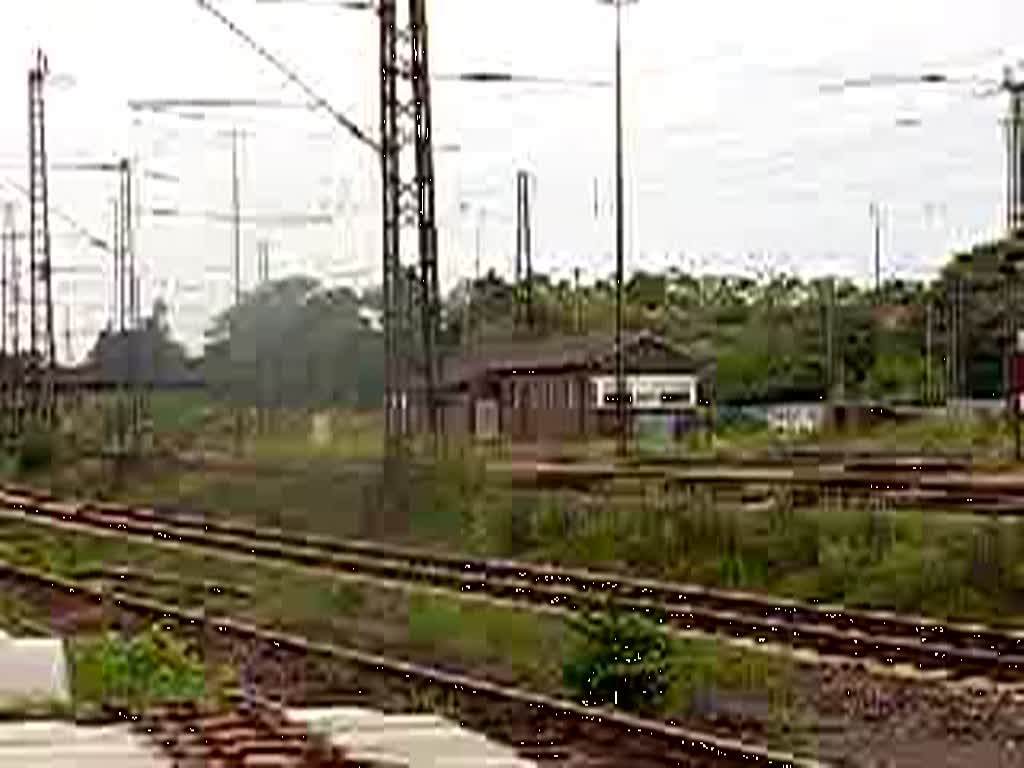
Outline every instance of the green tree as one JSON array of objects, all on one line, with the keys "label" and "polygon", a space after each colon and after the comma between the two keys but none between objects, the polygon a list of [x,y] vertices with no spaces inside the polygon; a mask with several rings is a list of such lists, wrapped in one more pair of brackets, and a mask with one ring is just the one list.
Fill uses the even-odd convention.
[{"label": "green tree", "polygon": [[208,334],[203,365],[208,384],[217,395],[243,405],[271,407],[316,408],[328,406],[377,407],[383,395],[383,338],[364,312],[366,305],[348,288],[324,291],[314,279],[297,277],[271,283],[244,297],[241,303],[218,316]]}]

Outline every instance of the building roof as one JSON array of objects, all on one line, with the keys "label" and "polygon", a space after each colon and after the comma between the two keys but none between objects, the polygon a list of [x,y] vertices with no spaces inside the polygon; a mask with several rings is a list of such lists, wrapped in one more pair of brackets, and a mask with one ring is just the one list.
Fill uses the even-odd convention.
[{"label": "building roof", "polygon": [[[557,336],[538,339],[519,339],[484,343],[479,351],[451,359],[445,364],[443,380],[449,384],[460,383],[487,375],[499,375],[526,372],[560,372],[570,370],[612,370],[615,362],[615,336],[610,334],[593,334],[576,336]],[[693,354],[652,332],[624,333],[627,367],[665,372],[696,373],[705,371],[712,363],[710,356]]]}]

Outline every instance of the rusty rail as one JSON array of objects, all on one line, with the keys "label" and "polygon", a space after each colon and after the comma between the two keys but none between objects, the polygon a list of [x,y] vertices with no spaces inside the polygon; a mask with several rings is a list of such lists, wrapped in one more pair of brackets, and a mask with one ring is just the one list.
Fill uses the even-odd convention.
[{"label": "rusty rail", "polygon": [[[614,755],[618,749],[635,757],[640,743],[648,760],[630,762],[634,765],[674,765],[685,759],[715,766],[745,766],[758,765],[815,766],[821,763],[715,735],[694,731],[674,723],[633,716],[613,709],[591,707],[436,668],[336,644],[313,642],[300,636],[274,631],[226,617],[211,616],[206,610],[195,611],[117,592],[105,594],[99,589],[57,575],[0,561],[0,577],[37,586],[94,604],[106,602],[108,609],[159,618],[247,641],[256,641],[284,651],[361,668],[367,675],[385,675],[409,685],[414,682],[447,691],[456,696],[468,697],[475,703],[472,708],[460,709],[461,718],[493,726],[494,715],[489,704],[499,704],[511,722],[527,724],[535,735],[538,713],[552,720],[571,721],[577,749],[584,750],[598,745],[603,753]],[[245,732],[250,737],[264,725]]]},{"label": "rusty rail", "polygon": [[985,626],[954,624],[926,618],[808,603],[769,595],[710,589],[702,586],[633,578],[627,575],[520,562],[461,557],[375,543],[345,541],[242,526],[183,515],[170,516],[116,505],[60,504],[0,492],[0,502],[18,513],[53,525],[102,530],[155,543],[189,547],[311,569],[323,574],[405,587],[411,584],[440,588],[471,599],[484,599],[547,612],[567,612],[582,609],[605,609],[610,605],[658,616],[676,630],[714,634],[729,640],[743,639],[788,650],[802,648],[823,656],[892,666],[900,663],[958,678],[980,675],[999,680],[1024,681],[1024,632]]}]

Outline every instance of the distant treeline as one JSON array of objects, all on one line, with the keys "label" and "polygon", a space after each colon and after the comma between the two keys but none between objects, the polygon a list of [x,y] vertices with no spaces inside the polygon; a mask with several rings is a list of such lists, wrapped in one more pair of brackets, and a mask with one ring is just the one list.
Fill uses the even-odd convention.
[{"label": "distant treeline", "polygon": [[[848,398],[880,398],[899,401],[937,399],[954,390],[956,369],[947,365],[956,292],[961,300],[962,395],[975,398],[995,397],[1003,392],[1004,355],[1008,348],[1016,303],[1000,246],[984,246],[959,256],[931,283],[890,279],[877,294],[848,280],[802,280],[791,275],[771,274],[758,278],[730,275],[696,277],[679,270],[633,273],[625,288],[624,324],[627,331],[652,330],[701,357],[717,360],[716,395],[719,402],[734,404],[821,400],[829,385],[828,349],[833,351],[831,386]],[[137,370],[159,382],[194,382],[201,378],[216,396],[247,404],[283,407],[379,407],[383,394],[384,336],[370,317],[382,309],[379,290],[360,294],[346,288],[328,290],[311,278],[298,277],[269,283],[246,295],[240,305],[219,315],[209,330],[202,360],[189,362],[182,347],[171,339],[165,308],[159,301],[140,331],[130,334],[101,334],[89,360],[104,376]],[[475,281],[463,281],[444,299],[441,342],[444,355],[457,357],[468,344],[485,351],[488,339],[544,338],[614,330],[615,283],[607,278],[579,286],[538,273],[529,292],[492,272]],[[415,349],[419,314],[414,305],[407,308],[406,341]],[[532,296],[532,327],[527,327],[524,296]],[[926,372],[927,340],[931,340],[931,372]]]}]

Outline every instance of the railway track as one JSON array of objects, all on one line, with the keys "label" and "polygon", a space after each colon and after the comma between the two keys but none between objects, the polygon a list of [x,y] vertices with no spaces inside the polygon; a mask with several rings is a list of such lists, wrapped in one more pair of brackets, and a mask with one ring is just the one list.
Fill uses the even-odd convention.
[{"label": "railway track", "polygon": [[[263,654],[275,668],[285,662],[283,655],[302,664],[316,663],[356,669],[354,690],[320,691],[315,703],[322,704],[332,696],[349,703],[356,694],[361,705],[382,697],[393,706],[395,689],[416,687],[441,693],[457,704],[458,715],[463,724],[517,747],[522,756],[552,765],[605,767],[627,765],[643,768],[658,766],[816,766],[822,762],[777,752],[714,734],[690,730],[675,723],[638,717],[610,709],[593,708],[445,670],[335,644],[324,643],[211,614],[204,610],[192,610],[119,591],[105,591],[83,582],[0,561],[0,581],[47,592],[53,599],[104,606],[104,611],[170,622],[203,634],[208,643],[242,643],[241,654],[250,659]],[[268,733],[282,735],[280,724],[270,728],[264,719],[254,723],[251,718],[231,721],[262,745]],[[193,715],[177,711],[163,721],[186,721]],[[253,699],[268,698],[267,691],[249,690]],[[278,703],[296,706],[309,703],[300,699]],[[181,728],[177,728],[173,737],[181,750]],[[323,666],[312,677],[324,679]],[[290,730],[285,735],[299,748]],[[254,652],[254,645],[266,650]]]},{"label": "railway track", "polygon": [[786,652],[796,649],[814,652],[820,660],[909,667],[955,679],[978,676],[1009,682],[1024,682],[1024,630],[947,623],[931,619],[800,602],[768,595],[729,591],[544,564],[462,557],[368,542],[346,541],[243,526],[196,517],[106,504],[63,503],[21,490],[0,492],[3,514],[76,530],[103,531],[107,534],[311,569],[325,575],[402,588],[429,588],[514,607],[554,613],[612,608],[645,612],[676,631],[704,633]]},{"label": "railway track", "polygon": [[[602,493],[614,485],[616,494],[626,493],[628,484],[662,483],[665,488],[710,487],[719,495],[749,503],[767,500],[769,488],[789,488],[800,503],[816,504],[824,494],[837,494],[852,500],[864,500],[890,508],[904,508],[988,515],[1024,515],[1024,479],[982,469],[970,455],[826,450],[802,450],[751,455],[726,455],[711,457],[650,457],[621,463],[563,459],[488,462],[488,476],[495,484],[513,489],[573,490],[588,493]],[[181,468],[266,477],[300,478],[308,474],[307,468],[272,466],[227,457],[191,455],[160,458]],[[368,461],[350,462],[341,477],[375,477],[379,472],[379,463]]]},{"label": "railway track", "polygon": [[586,493],[628,494],[630,489],[641,491],[655,484],[667,491],[683,491],[694,488],[707,488],[723,498],[735,498],[747,503],[768,498],[773,488],[788,490],[800,504],[818,503],[825,497],[867,501],[889,508],[905,508],[989,515],[1024,515],[1024,474],[969,471],[958,466],[909,458],[904,460],[878,462],[863,460],[832,464],[755,464],[745,465],[715,464],[687,466],[625,466],[610,464],[543,464],[497,467],[489,477],[497,484],[514,489],[570,490]]}]

